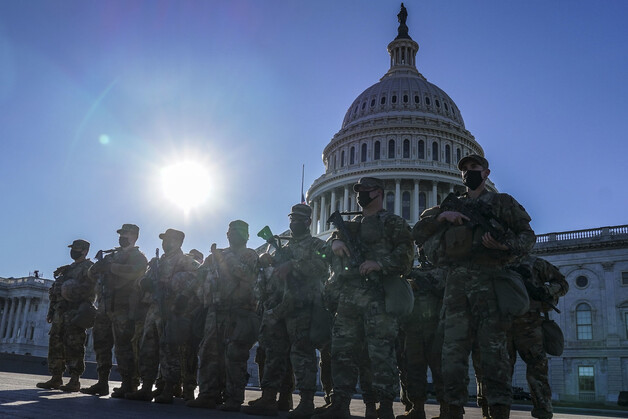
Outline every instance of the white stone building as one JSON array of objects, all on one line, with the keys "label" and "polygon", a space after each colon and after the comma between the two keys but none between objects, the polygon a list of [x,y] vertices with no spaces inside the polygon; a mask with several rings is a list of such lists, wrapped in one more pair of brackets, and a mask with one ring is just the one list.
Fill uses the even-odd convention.
[{"label": "white stone building", "polygon": [[29,354],[37,356],[47,356],[48,334],[50,327],[46,321],[48,306],[48,290],[54,281],[34,276],[19,278],[0,278],[0,352],[4,352],[20,354]]}]

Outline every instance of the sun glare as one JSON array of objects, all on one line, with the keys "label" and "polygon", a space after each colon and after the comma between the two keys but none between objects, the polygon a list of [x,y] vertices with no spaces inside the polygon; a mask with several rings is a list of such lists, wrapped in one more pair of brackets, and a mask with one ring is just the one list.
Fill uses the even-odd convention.
[{"label": "sun glare", "polygon": [[167,198],[186,212],[203,204],[207,199],[211,191],[211,179],[207,170],[202,166],[195,162],[185,161],[163,168],[161,172],[163,191]]}]

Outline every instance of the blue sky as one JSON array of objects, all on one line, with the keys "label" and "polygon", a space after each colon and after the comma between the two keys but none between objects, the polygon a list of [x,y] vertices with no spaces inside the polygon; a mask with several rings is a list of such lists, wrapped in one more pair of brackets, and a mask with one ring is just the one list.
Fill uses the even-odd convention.
[{"label": "blue sky", "polygon": [[[275,232],[287,228],[289,207],[300,199],[301,167],[305,163],[305,188],[323,173],[321,151],[339,129],[349,104],[389,69],[386,46],[396,35],[399,1],[84,1],[3,1],[0,3],[0,190],[2,201],[0,224],[4,237],[0,261],[0,276],[23,276],[38,268],[47,278],[57,266],[70,262],[67,244],[79,236],[92,242],[92,252],[117,245],[116,229],[128,222],[141,226],[139,246],[149,257],[160,244],[157,235],[168,227],[185,231],[184,251],[196,247],[206,254],[212,242],[224,247],[228,222],[239,218],[250,222],[253,248],[262,242],[254,234],[267,223]],[[626,27],[627,1],[428,1],[407,2],[409,34],[421,45],[417,58],[419,71],[456,101],[468,129],[484,149],[492,169],[491,177],[500,191],[514,195],[528,210],[537,233],[627,224],[625,117],[628,112],[628,52]],[[161,186],[161,168],[180,161],[195,160],[209,169],[212,183],[201,187],[210,195],[206,204],[185,213],[164,196]]]}]

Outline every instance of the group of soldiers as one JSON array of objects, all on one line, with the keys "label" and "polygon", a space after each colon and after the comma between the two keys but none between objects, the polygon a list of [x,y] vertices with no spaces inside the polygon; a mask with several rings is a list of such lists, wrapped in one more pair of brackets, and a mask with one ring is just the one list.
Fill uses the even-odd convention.
[{"label": "group of soldiers", "polygon": [[[184,233],[170,228],[160,235],[164,254],[148,260],[136,245],[140,228],[125,223],[119,231],[119,247],[96,254],[96,264],[87,259],[89,242],[77,239],[70,245],[73,264],[56,269],[47,320],[52,323],[48,358],[51,380],[36,385],[41,388],[108,396],[113,348],[123,384],[111,392],[111,397],[171,404],[174,397],[184,397],[187,406],[273,417],[286,410],[289,418],[349,418],[350,401],[359,383],[367,418],[394,419],[393,402],[400,392],[407,411],[396,418],[425,418],[424,405],[427,399],[427,369],[431,373],[441,418],[462,419],[468,396],[468,358],[472,355],[478,390],[478,402],[486,419],[508,419],[512,397],[511,381],[517,352],[527,364],[527,377],[534,406],[532,416],[545,419],[553,417],[546,352],[559,337],[546,314],[569,289],[563,275],[550,262],[528,255],[536,239],[526,210],[510,195],[488,191],[485,184],[490,172],[488,161],[480,155],[468,155],[458,163],[467,192],[460,196],[450,195],[437,206],[426,210],[412,230],[404,219],[383,209],[384,181],[363,176],[353,187],[362,211],[349,221],[343,214],[332,215],[336,229],[326,242],[311,235],[312,208],[302,203],[291,207],[289,236],[262,235],[269,243],[269,251],[260,255],[248,247],[249,225],[240,219],[230,222],[227,234],[229,246],[221,250],[213,243],[207,259],[198,251],[182,252]],[[98,383],[82,390],[78,379],[84,370],[86,328],[93,327],[93,342],[98,368]],[[262,396],[243,407],[249,352],[256,342]],[[327,404],[315,409],[314,400],[318,368]],[[298,389],[301,402],[293,409],[292,391]],[[67,365],[71,379],[66,385],[61,379]]]}]

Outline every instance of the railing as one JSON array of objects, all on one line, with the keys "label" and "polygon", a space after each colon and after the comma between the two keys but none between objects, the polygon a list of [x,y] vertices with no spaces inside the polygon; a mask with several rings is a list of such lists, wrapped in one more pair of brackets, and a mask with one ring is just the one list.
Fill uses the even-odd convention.
[{"label": "railing", "polygon": [[582,239],[601,237],[605,237],[607,236],[611,237],[628,234],[628,225],[619,225],[621,226],[605,227],[592,229],[578,230],[556,233],[550,233],[538,235],[536,239],[536,243],[544,243],[558,241]]}]

